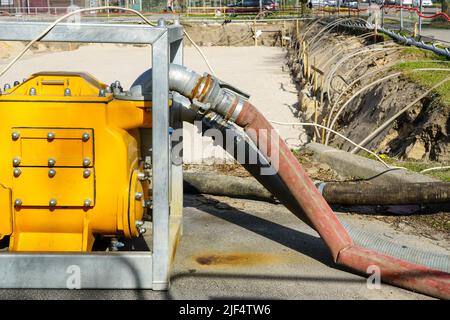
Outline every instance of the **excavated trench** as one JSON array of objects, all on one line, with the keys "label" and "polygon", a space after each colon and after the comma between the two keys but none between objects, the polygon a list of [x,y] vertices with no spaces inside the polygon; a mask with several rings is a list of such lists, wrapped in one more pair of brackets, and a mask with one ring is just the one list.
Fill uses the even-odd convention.
[{"label": "excavated trench", "polygon": [[[221,22],[183,22],[183,26],[193,40],[200,46],[254,46],[255,44],[259,46],[280,46],[285,45],[289,42],[286,37],[290,30],[296,25],[296,21],[284,21],[263,22],[255,20],[251,22],[231,23],[227,21]],[[36,43],[26,55],[58,51],[68,51],[75,50],[86,44],[78,43],[58,43],[46,42],[44,43]],[[9,59],[13,57],[24,48],[27,42],[0,41],[0,59]],[[192,46],[189,40],[185,40],[185,46]],[[118,46],[124,46],[126,45],[115,44]],[[134,45],[138,47],[143,45]],[[255,35],[257,39],[255,42]]]},{"label": "excavated trench", "polygon": [[[229,23],[225,22],[219,23],[202,23],[184,22],[183,25],[185,29],[196,43],[201,46],[250,46],[255,45],[255,35],[257,45],[268,46],[281,46],[287,43],[287,35],[296,23],[291,21],[281,22],[280,21],[268,22],[253,21],[248,23]],[[191,45],[190,41],[185,41],[186,45]]]},{"label": "excavated trench", "polygon": [[[299,88],[299,108],[298,115],[302,120],[329,126],[340,107],[347,103],[336,119],[333,129],[359,143],[387,120],[427,91],[427,88],[414,81],[405,73],[398,76],[393,76],[368,88],[349,101],[353,94],[373,82],[401,70],[395,69],[395,65],[401,62],[432,60],[436,58],[433,54],[420,50],[411,50],[382,37],[367,33],[350,33],[346,30],[336,28],[317,37],[324,25],[317,24],[316,26],[304,26],[299,33],[292,32],[292,40],[288,49],[288,64]],[[429,160],[444,162],[450,162],[449,107],[435,93],[431,93],[416,103],[364,146],[368,149],[402,159]],[[305,48],[309,41],[310,82],[305,79],[309,76],[303,74],[302,55],[302,40]],[[355,146],[331,133],[329,144],[346,151],[352,150]],[[308,128],[311,138],[315,135],[318,142],[326,142],[326,133]],[[448,67],[443,62],[435,67]],[[346,58],[359,50],[362,52]]]},{"label": "excavated trench", "polygon": [[[288,65],[298,86],[299,100],[298,116],[305,121],[328,125],[330,114],[337,97],[341,96],[336,109],[343,105],[353,94],[366,85],[389,74],[396,73],[390,67],[401,61],[409,61],[429,59],[431,55],[423,52],[419,56],[388,40],[382,44],[384,39],[380,36],[376,37],[367,33],[353,33],[335,28],[331,31],[318,35],[323,26],[318,24],[311,28],[307,22],[254,22],[246,23],[184,23],[185,28],[196,43],[201,46],[255,46],[255,34],[258,33],[256,44],[266,46],[288,46]],[[450,141],[449,106],[442,103],[434,93],[419,101],[366,145],[368,149],[403,159],[428,160],[443,162],[450,162]],[[337,118],[333,128],[355,142],[360,142],[389,118],[426,91],[425,87],[413,81],[406,74],[389,79],[367,89],[351,101]],[[46,43],[36,45],[30,54],[52,51],[65,51],[77,49],[80,44],[58,44]],[[389,51],[373,51],[356,55],[342,63],[336,71],[331,83],[328,87],[325,79],[345,55],[353,51],[385,46]],[[310,82],[306,81],[301,63],[302,52],[301,45],[301,41],[311,41],[309,63],[311,67]],[[12,42],[0,42],[0,58],[6,59],[10,58],[23,48],[24,43]],[[347,151],[353,149],[353,145],[331,134],[329,144]],[[318,141],[324,140],[325,136],[322,131],[309,127],[305,129]],[[312,83],[316,76],[317,89]],[[346,87],[354,82],[351,88],[345,91]],[[184,41],[187,46],[191,45],[189,41]],[[335,109],[331,119],[337,114]]]}]

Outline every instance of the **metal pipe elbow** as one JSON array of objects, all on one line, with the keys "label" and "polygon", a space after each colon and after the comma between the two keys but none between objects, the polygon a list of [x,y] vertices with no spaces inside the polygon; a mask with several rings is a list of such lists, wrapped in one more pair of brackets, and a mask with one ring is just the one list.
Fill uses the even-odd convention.
[{"label": "metal pipe elbow", "polygon": [[230,90],[221,87],[221,82],[216,78],[208,74],[202,76],[191,70],[181,65],[171,64],[169,67],[169,89],[177,92],[190,99],[195,103],[200,103],[204,111],[212,110],[221,115],[227,120],[234,121],[240,113],[245,102],[245,98]]},{"label": "metal pipe elbow", "polygon": [[175,64],[170,64],[169,69],[169,89],[179,93],[192,100],[192,96],[199,82],[202,77],[194,71],[191,70],[183,66]]}]

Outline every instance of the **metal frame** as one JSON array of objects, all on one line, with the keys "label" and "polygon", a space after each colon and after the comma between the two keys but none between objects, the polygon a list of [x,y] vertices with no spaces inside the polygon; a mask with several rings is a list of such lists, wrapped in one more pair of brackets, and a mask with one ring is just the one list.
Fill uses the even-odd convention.
[{"label": "metal frame", "polygon": [[[103,43],[146,44],[152,45],[153,91],[152,156],[153,170],[153,252],[119,252],[75,254],[24,253],[0,253],[0,288],[67,288],[67,281],[72,274],[70,268],[75,265],[81,267],[81,288],[124,289],[143,289],[166,290],[169,286],[169,274],[178,241],[181,234],[183,200],[182,175],[182,163],[172,163],[169,127],[182,128],[181,122],[171,123],[169,104],[169,82],[168,75],[170,63],[183,64],[183,28],[177,21],[168,27],[162,18],[156,27],[145,25],[83,24],[60,23],[40,41],[65,42]],[[37,37],[49,24],[48,23],[0,22],[0,40],[19,41],[30,41]]]}]

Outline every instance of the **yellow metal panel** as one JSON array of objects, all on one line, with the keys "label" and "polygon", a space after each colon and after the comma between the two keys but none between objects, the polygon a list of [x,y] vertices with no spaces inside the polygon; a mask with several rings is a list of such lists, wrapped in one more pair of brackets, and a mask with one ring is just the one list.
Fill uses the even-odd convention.
[{"label": "yellow metal panel", "polygon": [[69,251],[74,252],[79,252],[83,251],[82,245],[83,243],[82,239],[83,235],[82,233],[45,233],[41,232],[37,233],[29,232],[22,232],[18,234],[15,234],[12,238],[12,244],[11,251],[26,251],[33,252],[37,251],[42,252],[65,252]]},{"label": "yellow metal panel", "polygon": [[[90,251],[96,234],[111,235],[138,236],[134,221],[142,219],[142,200],[135,199],[135,193],[143,190],[141,182],[137,179],[136,173],[141,170],[138,128],[151,127],[151,102],[115,100],[110,93],[103,97],[98,96],[98,89],[107,87],[88,75],[69,73],[46,73],[32,76],[29,80],[0,96],[0,170],[0,182],[6,186],[0,193],[0,232],[11,232],[10,251]],[[91,176],[83,178],[83,159],[89,157],[91,161]],[[48,158],[56,159],[54,178],[48,177]],[[13,176],[13,157],[20,157],[20,176]],[[80,142],[85,130],[91,130],[91,139],[86,143]],[[15,199],[21,199],[24,205],[10,208]],[[51,209],[48,202],[53,198],[57,200],[57,206]],[[47,135],[50,131],[56,134],[53,141],[47,141]],[[92,202],[89,208],[83,208],[84,201],[89,198]],[[70,88],[71,96],[63,96],[64,88]],[[33,87],[38,95],[30,96],[29,90]],[[12,132],[20,132],[19,140],[14,138]],[[7,189],[12,189],[11,197],[7,196]]]},{"label": "yellow metal panel", "polygon": [[93,132],[91,128],[63,128],[53,127],[45,128],[13,127],[11,131],[16,131],[20,133],[20,138],[33,138],[37,139],[39,138],[43,139],[47,139],[47,135],[50,131],[55,134],[55,139],[75,139],[82,140],[83,134],[87,132],[92,136]]},{"label": "yellow metal panel", "polygon": [[92,76],[86,73],[80,73],[42,72],[33,75],[26,81],[20,85],[8,91],[9,95],[18,95],[25,96],[29,94],[31,88],[35,88],[35,96],[43,97],[50,96],[65,96],[65,90],[70,89],[70,96],[99,96],[99,89],[106,89],[106,85],[100,82]]},{"label": "yellow metal panel", "polygon": [[[18,128],[13,128],[11,132],[17,132],[20,136],[18,140],[13,140],[12,157],[20,159],[20,166],[48,166],[48,161],[50,158],[55,160],[55,167],[62,166],[82,167],[84,158],[91,161],[90,167],[94,164],[93,139],[93,131],[90,129],[40,129]],[[51,142],[46,138],[49,132],[53,133],[55,137]],[[90,139],[86,141],[81,140],[84,133],[90,134]]]},{"label": "yellow metal panel", "polygon": [[[13,199],[21,199],[23,206],[48,206],[51,199],[56,199],[58,207],[63,206],[77,206],[82,207],[85,200],[89,198],[92,202],[92,207],[95,203],[95,192],[94,169],[74,168],[54,168],[56,174],[53,178],[49,177],[49,168],[22,167],[20,176],[13,180]],[[84,170],[91,170],[90,177],[83,177]]]},{"label": "yellow metal panel", "polygon": [[151,111],[152,103],[149,101],[135,101],[115,100],[108,104],[107,115],[107,120],[109,125],[114,126],[125,129],[139,128],[140,127],[151,128],[152,124],[152,115]]},{"label": "yellow metal panel", "polygon": [[0,211],[0,240],[6,235],[10,235],[12,231],[12,213],[11,202],[12,204],[11,197],[11,190],[0,184],[0,206],[1,204]]}]

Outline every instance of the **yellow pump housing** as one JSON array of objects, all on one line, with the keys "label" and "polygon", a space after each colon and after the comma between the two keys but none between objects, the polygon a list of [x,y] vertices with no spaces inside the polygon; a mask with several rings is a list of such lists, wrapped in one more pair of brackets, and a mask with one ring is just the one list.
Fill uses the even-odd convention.
[{"label": "yellow pump housing", "polygon": [[10,235],[9,251],[72,252],[92,251],[95,235],[122,235],[128,238],[139,236],[139,228],[135,225],[142,220],[145,206],[149,199],[149,189],[140,150],[139,128],[151,128],[151,101],[116,100],[113,94],[106,91],[107,86],[86,73],[42,72],[33,75],[25,81],[0,95],[0,239]]}]

